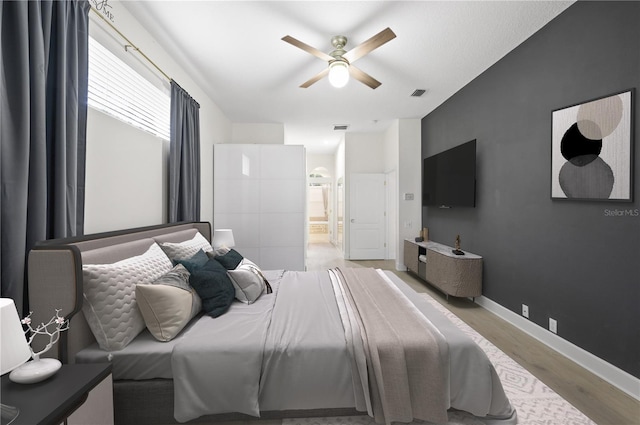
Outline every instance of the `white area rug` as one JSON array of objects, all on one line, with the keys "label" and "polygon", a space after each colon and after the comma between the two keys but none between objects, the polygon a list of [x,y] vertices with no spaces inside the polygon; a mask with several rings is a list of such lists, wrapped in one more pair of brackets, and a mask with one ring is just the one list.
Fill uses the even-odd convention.
[{"label": "white area rug", "polygon": [[[507,395],[518,414],[518,425],[596,425],[591,420],[500,350],[439,303],[426,294],[421,294],[433,305],[476,342],[486,353],[488,357],[494,365]],[[373,419],[367,416],[308,418],[283,420],[283,425],[376,425]],[[445,425],[479,425],[484,424],[469,414],[462,412],[449,412],[449,420]],[[414,424],[427,424],[424,422],[414,422]]]}]

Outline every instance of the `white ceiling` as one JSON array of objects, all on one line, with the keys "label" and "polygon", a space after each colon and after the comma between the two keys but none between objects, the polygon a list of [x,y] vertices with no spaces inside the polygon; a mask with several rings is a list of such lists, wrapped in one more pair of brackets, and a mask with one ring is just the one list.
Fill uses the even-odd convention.
[{"label": "white ceiling", "polygon": [[[332,129],[335,124],[348,124],[351,132],[383,131],[396,118],[422,118],[568,7],[574,1],[281,1],[127,1],[123,3],[132,14],[183,66],[233,123],[284,123],[286,143],[305,144],[310,153],[332,153],[343,134]],[[353,79],[342,89],[332,88],[326,78],[306,89],[298,86],[326,67],[325,62],[281,40],[286,34],[328,53],[332,50],[330,38],[339,34],[348,37],[347,51],[374,35],[389,26],[398,37],[357,61],[356,66],[383,83],[374,90]],[[426,89],[427,93],[419,98],[409,97],[415,89]]]}]

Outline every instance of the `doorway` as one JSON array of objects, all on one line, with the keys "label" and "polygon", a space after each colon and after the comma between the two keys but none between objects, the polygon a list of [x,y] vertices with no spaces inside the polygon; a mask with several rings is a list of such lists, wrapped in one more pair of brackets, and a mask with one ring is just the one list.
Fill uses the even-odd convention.
[{"label": "doorway", "polygon": [[336,199],[335,230],[335,235],[334,244],[342,254],[344,251],[344,183],[344,178],[340,177],[337,182]]},{"label": "doorway", "polygon": [[328,244],[332,242],[333,237],[333,187],[331,175],[325,167],[316,167],[308,174],[307,201],[307,244]]},{"label": "doorway", "polygon": [[310,244],[319,243],[330,243],[332,231],[331,226],[331,183],[314,181],[309,183],[308,192],[308,241]]}]

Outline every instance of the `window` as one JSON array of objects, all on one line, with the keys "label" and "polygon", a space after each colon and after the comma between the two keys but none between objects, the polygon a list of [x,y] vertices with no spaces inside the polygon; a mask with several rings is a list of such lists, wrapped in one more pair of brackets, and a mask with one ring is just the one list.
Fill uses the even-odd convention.
[{"label": "window", "polygon": [[170,95],[164,92],[139,74],[90,36],[89,45],[88,105],[132,125],[166,140],[170,138]]}]

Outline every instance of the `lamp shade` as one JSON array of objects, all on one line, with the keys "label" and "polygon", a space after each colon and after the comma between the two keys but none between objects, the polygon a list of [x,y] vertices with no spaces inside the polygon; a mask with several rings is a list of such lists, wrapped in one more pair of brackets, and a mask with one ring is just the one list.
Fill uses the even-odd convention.
[{"label": "lamp shade", "polygon": [[337,88],[343,87],[348,83],[349,79],[349,65],[346,61],[342,60],[335,60],[330,63],[329,68],[329,73],[328,78],[331,85]]},{"label": "lamp shade", "polygon": [[214,249],[224,246],[231,248],[235,246],[235,243],[233,235],[232,229],[214,229],[212,245]]},{"label": "lamp shade", "polygon": [[1,330],[0,337],[0,374],[3,375],[11,371],[24,363],[31,358],[31,352],[19,319],[15,305],[12,299],[6,298],[0,298],[0,326]]}]

